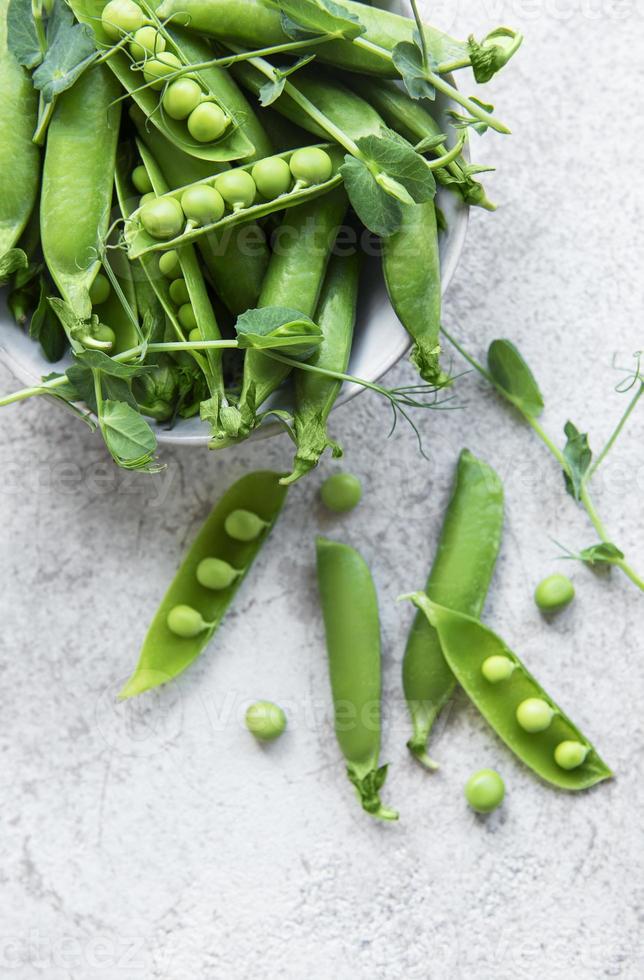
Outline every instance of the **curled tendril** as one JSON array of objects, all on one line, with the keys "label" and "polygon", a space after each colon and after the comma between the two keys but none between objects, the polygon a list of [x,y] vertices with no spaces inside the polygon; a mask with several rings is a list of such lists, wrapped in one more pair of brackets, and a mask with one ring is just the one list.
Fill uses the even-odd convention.
[{"label": "curled tendril", "polygon": [[613,368],[621,372],[625,372],[625,376],[615,387],[616,392],[622,394],[631,391],[637,384],[644,385],[644,375],[642,372],[642,359],[644,356],[644,351],[636,351],[633,355],[636,362],[636,366],[634,370],[631,368],[619,367],[613,358]]},{"label": "curled tendril", "polygon": [[486,83],[509,62],[523,42],[523,35],[510,28],[500,27],[488,34],[479,44],[472,35],[468,40],[468,45],[471,63],[475,79],[480,84]]}]

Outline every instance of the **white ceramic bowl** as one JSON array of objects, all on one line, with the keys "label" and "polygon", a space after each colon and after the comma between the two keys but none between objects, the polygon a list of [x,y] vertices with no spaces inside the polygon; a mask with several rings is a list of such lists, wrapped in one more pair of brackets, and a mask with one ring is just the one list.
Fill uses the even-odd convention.
[{"label": "white ceramic bowl", "polygon": [[[362,277],[358,315],[349,371],[354,376],[373,383],[382,377],[410,348],[410,339],[391,308],[377,258],[366,261]],[[38,346],[14,323],[7,310],[5,290],[0,298],[0,358],[24,386],[31,386],[53,370],[61,370],[65,364],[52,365],[44,359]],[[437,200],[447,220],[448,230],[440,237],[441,274],[443,294],[456,270],[466,236],[469,210],[455,194],[440,187]],[[159,444],[204,445],[208,443],[208,428],[198,417],[186,420],[180,419],[172,430],[167,430],[163,424],[154,424]],[[356,384],[347,384],[343,388],[335,405],[341,405],[364,389]],[[261,427],[252,435],[256,438],[262,438],[284,430],[273,422]],[[288,407],[288,388],[275,394],[270,404],[274,407]],[[437,102],[438,119],[449,106]]]}]

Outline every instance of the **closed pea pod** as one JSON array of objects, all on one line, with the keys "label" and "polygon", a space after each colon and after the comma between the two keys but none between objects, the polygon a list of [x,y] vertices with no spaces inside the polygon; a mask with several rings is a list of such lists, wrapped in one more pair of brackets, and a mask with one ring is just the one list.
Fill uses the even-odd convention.
[{"label": "closed pea pod", "polygon": [[[426,592],[431,600],[475,616],[481,614],[498,556],[504,520],[503,491],[500,479],[491,467],[464,449],[459,459],[452,496],[445,517],[435,559],[427,583]],[[420,609],[415,617],[408,639],[403,662],[403,685],[413,724],[413,735],[407,744],[412,754],[429,769],[436,769],[436,763],[427,755],[427,744],[436,719],[455,691],[456,679],[443,654],[438,634]]]},{"label": "closed pea pod", "polygon": [[381,654],[379,618],[377,597],[369,568],[359,553],[347,545],[322,538],[317,538],[317,570],[319,591],[325,627],[331,685],[334,704],[336,737],[347,764],[347,773],[365,810],[373,816],[385,820],[395,820],[399,815],[381,804],[379,793],[386,778],[387,767],[379,764],[381,733]]},{"label": "closed pea pod", "polygon": [[[575,725],[545,692],[519,659],[498,635],[475,619],[436,603],[421,592],[410,597],[437,631],[445,660],[470,699],[495,731],[516,756],[544,780],[560,788],[575,791],[585,789],[613,776],[611,771]],[[516,667],[508,679],[492,685],[484,676],[483,665],[491,656],[502,656],[511,660]],[[573,751],[569,742],[582,747]],[[523,715],[527,704],[530,709]]]},{"label": "closed pea pod", "polygon": [[[191,546],[162,602],[148,630],[136,669],[121,692],[120,698],[129,698],[168,682],[183,672],[203,650],[217,628],[276,520],[284,502],[287,490],[279,486],[279,474],[266,471],[258,471],[247,475],[229,488],[216,505]],[[224,528],[229,513],[239,509],[245,509],[258,515],[265,524],[262,533],[249,543],[231,538]],[[218,558],[239,571],[228,587],[215,590],[200,582],[197,571],[208,558]],[[190,612],[180,608],[179,614],[172,611],[185,606]],[[179,635],[172,626],[185,635]]]}]

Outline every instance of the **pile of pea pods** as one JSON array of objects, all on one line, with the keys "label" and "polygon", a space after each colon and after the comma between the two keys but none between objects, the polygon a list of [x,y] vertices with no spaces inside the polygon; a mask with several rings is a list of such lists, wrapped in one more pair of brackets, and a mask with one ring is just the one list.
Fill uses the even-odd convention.
[{"label": "pile of pea pods", "polygon": [[[0,184],[0,282],[9,285],[8,308],[53,364],[69,357],[40,384],[1,400],[1,405],[43,393],[63,401],[99,430],[115,462],[128,469],[156,469],[154,421],[167,425],[198,414],[208,426],[213,450],[240,443],[268,416],[278,415],[296,442],[292,481],[313,469],[325,449],[340,450],[327,433],[327,421],[348,367],[360,288],[360,250],[334,249],[339,232],[348,226],[360,242],[365,230],[380,241],[385,283],[394,309],[409,334],[421,392],[435,392],[450,381],[440,363],[441,304],[439,238],[446,219],[436,204],[436,186],[444,186],[468,205],[494,210],[465,153],[469,131],[509,133],[490,107],[467,96],[452,76],[487,82],[512,58],[522,37],[505,27],[481,40],[460,41],[420,21],[415,2],[408,18],[346,0],[81,0],[0,0],[0,82],[3,132]],[[437,94],[453,106],[439,121],[431,113]],[[403,406],[426,404],[403,394]]]}]

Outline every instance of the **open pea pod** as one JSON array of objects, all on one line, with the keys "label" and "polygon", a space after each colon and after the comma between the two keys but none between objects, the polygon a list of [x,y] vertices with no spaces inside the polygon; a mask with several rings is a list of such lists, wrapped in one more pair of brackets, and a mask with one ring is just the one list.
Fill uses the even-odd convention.
[{"label": "open pea pod", "polygon": [[[280,474],[268,471],[258,471],[247,475],[230,487],[214,508],[198,534],[160,605],[147,633],[136,669],[119,695],[123,700],[166,683],[181,674],[202,652],[212,637],[279,515],[288,489],[279,485]],[[205,558],[222,559],[239,572],[228,587],[215,591],[201,585],[197,578],[197,568]],[[226,518],[239,509],[257,515],[266,525],[254,540],[244,542],[233,538],[225,531]],[[168,625],[168,614],[180,606],[188,606],[203,618],[208,624],[198,635],[190,637],[177,636]]]},{"label": "open pea pod", "polygon": [[[123,47],[112,51],[106,62],[124,89],[145,113],[149,120],[169,139],[187,153],[203,159],[218,161],[235,160],[252,156],[256,150],[254,144],[244,133],[236,110],[226,98],[230,81],[216,69],[207,68],[194,73],[203,90],[204,98],[217,104],[230,120],[230,124],[219,139],[209,143],[200,143],[192,138],[184,121],[171,119],[160,107],[161,92],[147,85],[142,72],[133,71],[133,61]],[[95,35],[98,49],[104,51],[114,46],[113,40],[108,37],[101,24],[101,15],[107,0],[69,0],[69,5],[78,20],[91,26]],[[166,42],[165,50],[176,55],[183,64],[189,65],[192,57],[199,57],[204,60],[213,58],[207,45],[200,45],[198,40],[192,38],[184,44],[180,33],[161,28]]]},{"label": "open pea pod", "polygon": [[[457,680],[486,720],[516,756],[544,780],[560,788],[572,791],[583,790],[611,777],[612,773],[593,747],[569,718],[544,691],[517,656],[497,634],[472,617],[432,602],[425,593],[415,593],[411,598],[437,631],[444,657]],[[543,731],[526,731],[517,721],[517,707],[529,699],[536,699],[549,707],[554,714]],[[567,770],[557,763],[555,752],[566,743],[572,743],[579,748],[580,763]],[[482,666],[493,657],[506,662],[507,668],[492,681],[487,678]]]},{"label": "open pea pod", "polygon": [[[270,200],[260,198],[251,206],[229,211],[216,222],[195,226],[188,221],[183,232],[174,238],[163,240],[156,239],[143,228],[140,208],[133,212],[130,221],[126,223],[125,234],[129,256],[133,259],[151,252],[178,248],[211,233],[220,234],[232,227],[257,220],[267,215],[307,203],[327,193],[342,183],[342,177],[339,170],[344,161],[342,150],[331,144],[323,144],[319,146],[332,158],[333,174],[327,181],[300,188],[294,180],[292,189]],[[171,197],[180,202],[190,184],[170,192],[163,197]],[[214,186],[219,174],[215,174],[211,178],[196,182],[200,185]],[[248,164],[227,172],[232,173],[239,171],[250,172],[255,164]],[[288,162],[295,151],[289,150],[276,156]]]}]

